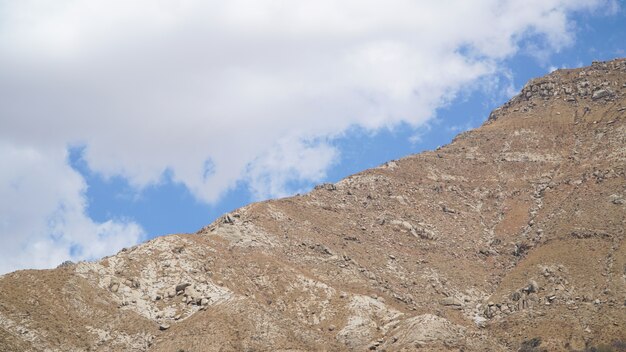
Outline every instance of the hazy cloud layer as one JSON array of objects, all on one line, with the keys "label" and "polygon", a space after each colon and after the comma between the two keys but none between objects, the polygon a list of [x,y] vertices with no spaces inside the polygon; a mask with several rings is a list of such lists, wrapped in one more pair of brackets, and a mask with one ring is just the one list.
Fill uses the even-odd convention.
[{"label": "hazy cloud layer", "polygon": [[84,180],[67,164],[67,145],[85,145],[85,160],[93,171],[109,176],[121,175],[138,188],[159,182],[166,170],[202,201],[213,202],[238,182],[245,182],[257,198],[290,193],[289,183],[321,180],[340,153],[327,142],[354,126],[373,130],[405,122],[417,127],[432,117],[435,110],[477,80],[504,72],[500,61],[517,53],[521,42],[531,41],[541,55],[559,50],[573,41],[573,24],[567,19],[576,11],[609,10],[617,5],[603,0],[450,1],[426,2],[411,1],[333,0],[126,1],[118,0],[0,1],[0,159],[3,165],[0,181],[0,221],[0,272],[26,266],[47,266],[67,258],[79,259],[98,256],[140,239],[143,234],[138,224],[116,220],[99,225],[85,215]]}]

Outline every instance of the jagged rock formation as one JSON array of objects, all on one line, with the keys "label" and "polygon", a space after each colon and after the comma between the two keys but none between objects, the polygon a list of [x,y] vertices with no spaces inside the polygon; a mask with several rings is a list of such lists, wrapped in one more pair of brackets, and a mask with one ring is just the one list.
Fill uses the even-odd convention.
[{"label": "jagged rock formation", "polygon": [[519,95],[493,113],[482,127],[459,135],[449,146],[387,163],[332,184],[322,185],[305,195],[253,204],[232,212],[195,234],[173,235],[157,238],[96,262],[67,263],[54,270],[20,271],[0,277],[0,351],[185,351],[342,350],[433,351],[574,351],[604,344],[618,350],[626,346],[626,60],[616,60],[581,69],[560,70],[530,82]]}]

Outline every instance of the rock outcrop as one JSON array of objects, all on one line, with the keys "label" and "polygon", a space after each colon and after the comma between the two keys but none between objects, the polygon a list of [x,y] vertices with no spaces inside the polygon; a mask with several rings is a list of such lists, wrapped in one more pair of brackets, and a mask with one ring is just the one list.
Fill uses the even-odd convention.
[{"label": "rock outcrop", "polygon": [[625,349],[626,333],[626,60],[614,60],[579,69],[559,70],[528,83],[518,96],[493,112],[482,127],[460,134],[452,143],[436,150],[414,155],[353,175],[335,184],[325,184],[304,195],[252,204],[226,215],[194,234],[163,236],[95,262],[66,263],[53,270],[23,270],[0,277],[0,351],[225,351],[286,350],[487,351],[579,351],[601,346]]}]

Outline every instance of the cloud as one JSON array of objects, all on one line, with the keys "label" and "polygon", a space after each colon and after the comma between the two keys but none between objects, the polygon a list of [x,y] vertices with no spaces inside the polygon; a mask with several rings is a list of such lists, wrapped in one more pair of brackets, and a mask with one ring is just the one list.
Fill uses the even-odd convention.
[{"label": "cloud", "polygon": [[0,248],[0,273],[25,267],[46,268],[55,266],[68,259],[89,259],[101,257],[123,247],[135,244],[144,237],[143,231],[136,223],[121,221],[109,221],[102,223],[95,223],[84,214],[84,195],[85,185],[82,177],[66,164],[66,154],[63,149],[42,151],[26,146],[11,145],[0,142],[0,165],[4,165],[0,177],[0,232],[2,244]]},{"label": "cloud", "polygon": [[[318,180],[324,177],[324,172],[337,158],[337,150],[325,143],[319,141],[310,142],[299,140],[283,139],[250,163],[246,173],[246,180],[255,198],[261,199],[271,197],[280,197],[288,195],[285,186],[292,182],[300,180]],[[300,192],[304,190],[296,188],[290,191]]]},{"label": "cloud", "polygon": [[[354,0],[287,1],[283,0],[177,1],[153,1],[93,0],[88,2],[31,0],[0,1],[0,138],[5,167],[21,174],[46,166],[46,171],[32,175],[28,184],[16,190],[11,185],[13,175],[3,170],[1,189],[24,201],[15,204],[3,197],[0,203],[38,226],[28,227],[6,215],[0,235],[1,242],[35,243],[34,239],[47,239],[52,229],[71,241],[52,242],[64,253],[86,228],[94,239],[99,230],[118,240],[126,230],[133,242],[142,236],[139,226],[130,222],[95,223],[85,216],[84,180],[69,167],[64,153],[68,145],[85,145],[84,157],[90,169],[105,176],[122,176],[138,189],[161,181],[166,171],[204,202],[217,202],[224,193],[243,181],[257,198],[288,194],[298,190],[299,184],[322,180],[327,170],[341,155],[330,142],[354,126],[373,131],[403,123],[418,127],[433,117],[436,109],[448,103],[461,90],[471,88],[474,81],[502,73],[504,60],[516,54],[523,44],[542,54],[557,51],[573,42],[572,13],[615,7],[615,1],[589,0],[466,1],[456,0],[438,2]],[[54,215],[65,225],[59,230],[44,222]],[[25,164],[20,159],[30,153],[41,156]],[[37,191],[46,193],[46,203],[37,204]],[[72,203],[72,211],[57,211],[63,202]]]}]

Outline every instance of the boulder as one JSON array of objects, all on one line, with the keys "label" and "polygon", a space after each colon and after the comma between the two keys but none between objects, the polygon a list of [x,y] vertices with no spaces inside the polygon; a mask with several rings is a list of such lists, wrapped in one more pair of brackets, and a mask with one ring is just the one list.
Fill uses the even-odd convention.
[{"label": "boulder", "polygon": [[337,189],[335,185],[331,183],[325,183],[323,184],[317,185],[313,188],[316,190],[321,190],[334,191]]},{"label": "boulder", "polygon": [[176,293],[183,291],[192,284],[188,283],[180,283],[182,284],[178,284],[175,288]]},{"label": "boulder", "polygon": [[440,302],[441,305],[448,306],[459,309],[463,306],[463,302],[460,300],[454,297],[447,297],[443,299]]},{"label": "boulder", "polygon": [[75,265],[75,263],[70,260],[66,260],[57,266],[57,268],[71,267]]},{"label": "boulder", "polygon": [[611,94],[611,92],[609,90],[605,89],[601,89],[594,91],[594,93],[592,95],[592,99],[595,100],[610,96]]}]

